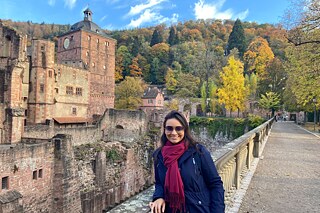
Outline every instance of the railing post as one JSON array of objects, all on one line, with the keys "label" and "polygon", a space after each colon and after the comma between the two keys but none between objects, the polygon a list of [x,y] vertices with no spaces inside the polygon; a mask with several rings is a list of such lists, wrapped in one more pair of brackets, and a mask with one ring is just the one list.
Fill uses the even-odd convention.
[{"label": "railing post", "polygon": [[240,150],[235,156],[236,160],[235,158],[236,162],[236,168],[234,180],[236,189],[239,189],[240,187],[240,174],[241,176],[240,172],[241,174],[240,161]]},{"label": "railing post", "polygon": [[248,169],[250,169],[251,165],[251,159],[252,161],[251,156],[251,152],[249,151],[252,151],[252,147],[251,147],[253,143],[251,142],[249,142],[247,146],[247,155],[246,162],[247,160],[246,164]]},{"label": "railing post", "polygon": [[260,132],[256,132],[256,134],[253,140],[254,140],[253,154],[255,158],[259,158],[260,156]]}]

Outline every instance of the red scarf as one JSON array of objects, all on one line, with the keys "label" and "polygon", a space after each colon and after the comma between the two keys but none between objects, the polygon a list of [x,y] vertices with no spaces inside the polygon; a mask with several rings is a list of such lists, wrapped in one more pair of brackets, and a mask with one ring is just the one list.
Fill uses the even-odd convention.
[{"label": "red scarf", "polygon": [[186,150],[186,146],[184,140],[178,144],[172,144],[171,142],[167,141],[165,145],[162,149],[162,154],[164,159],[164,163],[167,169],[165,180],[164,190],[165,194],[165,201],[169,202],[169,206],[174,213],[178,210],[181,212],[185,209],[185,201],[184,188],[181,176],[179,171],[178,164],[178,160]]}]

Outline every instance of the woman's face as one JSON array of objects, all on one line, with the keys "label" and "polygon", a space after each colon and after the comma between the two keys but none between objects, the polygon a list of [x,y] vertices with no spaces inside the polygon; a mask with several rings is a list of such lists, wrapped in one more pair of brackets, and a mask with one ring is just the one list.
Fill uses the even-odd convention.
[{"label": "woman's face", "polygon": [[165,129],[165,134],[167,138],[170,142],[174,144],[179,143],[182,139],[183,141],[184,135],[184,128],[180,122],[177,119],[173,118],[172,119],[168,119],[166,122]]}]

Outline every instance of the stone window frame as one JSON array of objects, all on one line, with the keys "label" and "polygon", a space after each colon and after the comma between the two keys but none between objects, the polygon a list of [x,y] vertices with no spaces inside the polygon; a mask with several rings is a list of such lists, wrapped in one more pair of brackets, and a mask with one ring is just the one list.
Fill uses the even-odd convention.
[{"label": "stone window frame", "polygon": [[40,84],[39,89],[40,93],[44,93],[45,87],[44,89],[44,84]]},{"label": "stone window frame", "polygon": [[9,188],[9,176],[4,176],[6,177],[2,177],[2,184],[1,189],[4,190],[8,190]]},{"label": "stone window frame", "polygon": [[66,94],[69,95],[73,95],[73,87],[71,86],[66,86]]},{"label": "stone window frame", "polygon": [[148,104],[153,104],[153,99],[148,99]]},{"label": "stone window frame", "polygon": [[38,178],[43,178],[43,169],[39,169],[38,174]]},{"label": "stone window frame", "polygon": [[35,169],[32,173],[32,178],[33,180],[37,180],[38,176],[38,171],[36,170]]},{"label": "stone window frame", "polygon": [[109,46],[110,45],[108,41],[105,41],[105,46]]},{"label": "stone window frame", "polygon": [[72,115],[77,115],[77,108],[76,107],[72,107]]},{"label": "stone window frame", "polygon": [[82,94],[83,90],[81,87],[76,87],[76,95],[78,96],[82,96],[83,92]]}]

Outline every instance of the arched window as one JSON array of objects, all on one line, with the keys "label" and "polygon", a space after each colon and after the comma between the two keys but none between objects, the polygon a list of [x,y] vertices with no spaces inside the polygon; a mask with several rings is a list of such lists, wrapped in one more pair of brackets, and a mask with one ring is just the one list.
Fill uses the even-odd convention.
[{"label": "arched window", "polygon": [[45,68],[46,66],[46,57],[45,52],[41,52],[42,56],[42,60],[41,58],[42,62],[42,67]]},{"label": "arched window", "polygon": [[116,129],[123,129],[125,128],[121,125],[116,125]]}]

